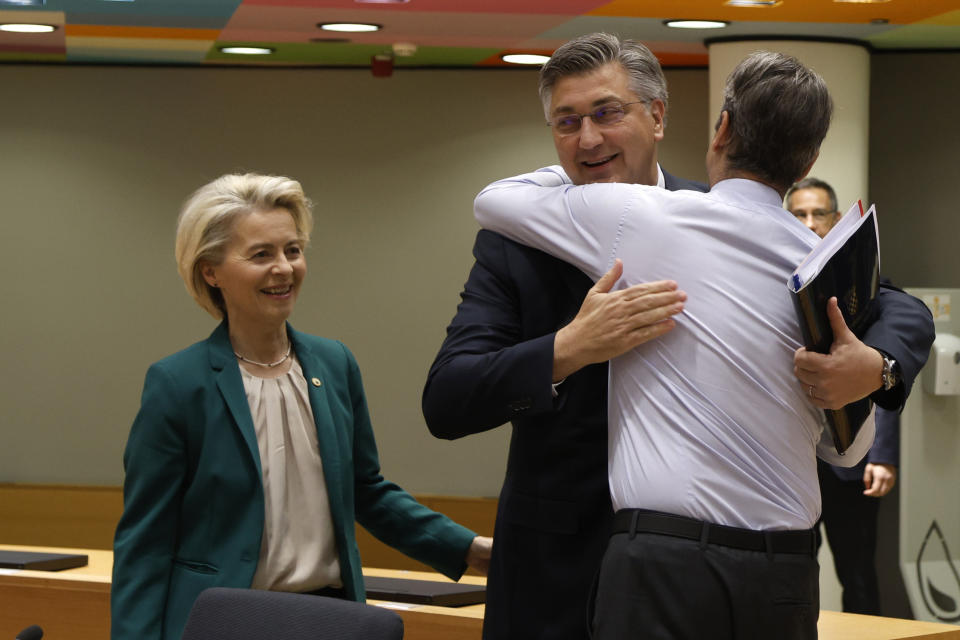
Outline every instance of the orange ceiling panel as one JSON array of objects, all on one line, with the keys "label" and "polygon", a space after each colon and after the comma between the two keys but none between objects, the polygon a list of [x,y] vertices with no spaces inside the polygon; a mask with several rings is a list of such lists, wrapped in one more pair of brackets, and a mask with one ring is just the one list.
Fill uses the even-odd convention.
[{"label": "orange ceiling panel", "polygon": [[957,9],[957,0],[892,0],[880,3],[862,3],[836,2],[832,0],[783,0],[779,5],[772,7],[747,7],[727,6],[724,0],[613,0],[608,3],[591,11],[587,15],[619,17],[702,19],[737,21],[862,23],[877,19],[886,19],[891,24],[909,24],[934,17]]},{"label": "orange ceiling panel", "polygon": [[68,25],[64,27],[65,35],[70,36],[99,37],[165,39],[212,40],[219,39],[220,29],[201,29],[129,26],[99,25]]}]

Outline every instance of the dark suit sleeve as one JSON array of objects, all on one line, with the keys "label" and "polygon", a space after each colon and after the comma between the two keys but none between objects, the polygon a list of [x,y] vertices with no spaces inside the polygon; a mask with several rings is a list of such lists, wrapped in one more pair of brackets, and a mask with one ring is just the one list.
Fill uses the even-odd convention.
[{"label": "dark suit sleeve", "polygon": [[446,516],[427,508],[399,486],[385,479],[382,474],[359,369],[353,355],[343,346],[347,362],[347,373],[353,416],[353,461],[356,519],[366,529],[383,542],[428,565],[455,581],[465,572],[467,552],[476,534],[456,523]]},{"label": "dark suit sleeve", "polygon": [[935,336],[932,314],[923,302],[888,283],[882,283],[877,294],[877,318],[864,334],[862,341],[866,344],[890,355],[899,364],[903,382],[889,391],[878,390],[870,396],[878,406],[895,411],[901,410],[910,392],[913,382],[928,358]]},{"label": "dark suit sleeve", "polygon": [[878,407],[875,414],[876,433],[874,442],[866,458],[867,462],[874,464],[886,464],[899,466],[899,413],[894,411],[888,411]]},{"label": "dark suit sleeve", "polygon": [[429,372],[422,399],[423,412],[430,431],[437,437],[451,439],[491,429],[523,414],[544,412],[553,408],[552,378],[554,332],[524,341],[520,316],[522,302],[510,276],[510,265],[504,251],[504,238],[489,231],[480,231],[474,246],[475,263],[466,282],[456,314],[447,330],[447,336]]},{"label": "dark suit sleeve", "polygon": [[111,600],[112,640],[141,640],[161,637],[176,543],[183,483],[186,475],[186,449],[182,423],[175,415],[179,403],[175,377],[155,363],[147,372],[140,410],[131,429],[124,455],[125,480],[123,485],[124,509],[115,534]]}]

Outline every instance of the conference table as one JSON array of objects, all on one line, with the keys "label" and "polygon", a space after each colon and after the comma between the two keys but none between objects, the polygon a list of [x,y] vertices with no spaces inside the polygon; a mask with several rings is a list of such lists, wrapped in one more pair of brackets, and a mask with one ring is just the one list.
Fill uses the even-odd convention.
[{"label": "conference table", "polygon": [[[0,550],[31,551],[86,554],[89,559],[88,566],[56,572],[0,569],[0,638],[13,638],[18,631],[32,624],[39,624],[44,630],[46,640],[106,640],[109,636],[109,597],[112,563],[112,551],[102,550],[0,545]],[[820,640],[904,640],[911,639],[960,640],[960,627],[936,623],[821,611],[818,626]],[[405,640],[480,640],[484,605],[458,607],[442,607],[370,600],[369,603],[395,610],[404,620]],[[364,575],[428,580],[449,581],[441,575],[425,572],[364,568]],[[464,575],[461,581],[483,585],[485,578]]]}]

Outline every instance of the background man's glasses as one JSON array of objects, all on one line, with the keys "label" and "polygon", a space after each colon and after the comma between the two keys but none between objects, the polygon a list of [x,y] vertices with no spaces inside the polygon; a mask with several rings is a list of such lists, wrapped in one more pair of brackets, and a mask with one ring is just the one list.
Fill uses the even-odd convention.
[{"label": "background man's glasses", "polygon": [[[837,212],[818,209],[809,213],[815,220],[821,221],[836,214]],[[794,212],[790,212],[799,220],[806,220],[809,215],[805,212],[798,211]]]},{"label": "background man's glasses", "polygon": [[625,107],[636,104],[648,102],[642,100],[626,103],[611,103],[603,105],[591,113],[583,114],[570,113],[555,116],[546,123],[551,126],[560,134],[571,134],[577,132],[581,127],[583,118],[589,117],[599,126],[612,125],[622,121],[625,116]]}]

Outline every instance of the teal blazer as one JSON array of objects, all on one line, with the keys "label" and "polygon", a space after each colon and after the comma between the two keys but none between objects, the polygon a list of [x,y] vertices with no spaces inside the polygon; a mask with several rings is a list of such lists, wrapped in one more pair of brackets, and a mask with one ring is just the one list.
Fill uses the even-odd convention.
[{"label": "teal blazer", "polygon": [[[250,587],[257,566],[264,523],[264,498],[260,457],[254,428],[241,377],[224,322],[208,338],[152,365],[147,372],[140,410],[133,424],[125,451],[124,510],[115,535],[111,607],[113,640],[179,640],[195,598],[207,587]],[[297,332],[288,326],[288,333],[308,384],[339,557],[343,587],[348,597],[363,602],[365,594],[354,525],[355,520],[383,541],[456,580],[464,572],[467,551],[475,534],[416,502],[410,494],[382,477],[359,369],[351,353],[342,343]]]}]

